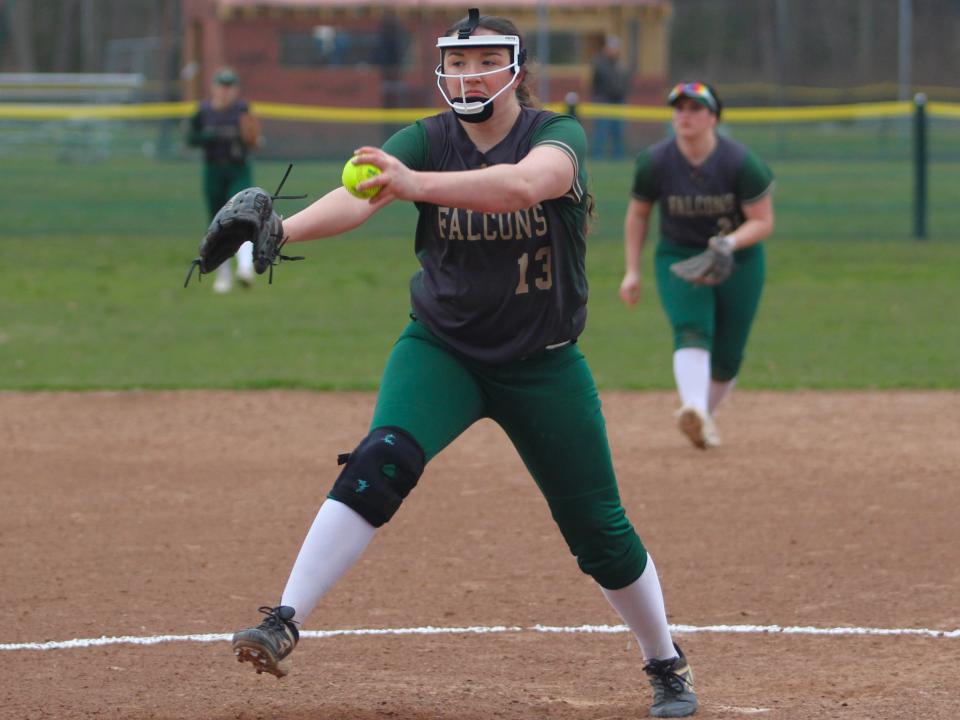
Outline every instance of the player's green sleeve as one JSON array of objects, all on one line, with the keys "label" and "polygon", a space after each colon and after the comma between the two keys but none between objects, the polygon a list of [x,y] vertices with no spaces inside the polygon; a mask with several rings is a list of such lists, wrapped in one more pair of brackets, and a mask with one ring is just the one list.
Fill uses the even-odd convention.
[{"label": "player's green sleeve", "polygon": [[587,143],[586,134],[578,120],[574,116],[558,114],[551,117],[544,122],[534,131],[531,141],[531,148],[544,145],[554,147],[567,154],[574,166],[574,181],[569,194],[575,202],[579,203],[586,192],[587,184],[587,177],[585,160],[587,149]]},{"label": "player's green sleeve", "polygon": [[737,193],[743,203],[750,203],[760,199],[772,189],[774,182],[774,177],[772,172],[766,164],[757,156],[753,152],[748,150],[743,163],[737,177]]},{"label": "player's green sleeve", "polygon": [[657,201],[659,195],[654,178],[654,169],[651,154],[647,148],[639,153],[635,162],[633,184],[631,190],[632,196],[638,200],[649,202]]},{"label": "player's green sleeve", "polygon": [[389,154],[399,159],[404,165],[413,170],[422,170],[427,166],[428,156],[428,149],[426,131],[421,122],[417,122],[400,130],[393,135],[383,144],[382,149]]}]

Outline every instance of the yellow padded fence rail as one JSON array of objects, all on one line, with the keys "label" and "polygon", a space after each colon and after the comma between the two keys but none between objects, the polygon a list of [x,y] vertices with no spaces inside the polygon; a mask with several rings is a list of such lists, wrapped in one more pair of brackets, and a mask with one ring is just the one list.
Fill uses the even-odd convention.
[{"label": "yellow padded fence rail", "polygon": [[[0,103],[0,120],[146,120],[183,119],[195,112],[197,105],[193,101],[137,104],[38,104]],[[724,110],[724,123],[790,123],[863,119],[883,117],[907,117],[914,112],[914,103],[907,101],[795,107],[729,108]],[[252,110],[261,117],[279,120],[336,123],[407,123],[440,112],[443,108],[413,108],[397,109],[325,107],[304,105],[252,102]],[[638,121],[666,122],[670,119],[671,109],[658,106],[618,105],[583,103],[577,106],[578,115],[585,118],[615,118]],[[929,115],[947,118],[960,118],[960,103],[930,102],[927,107]],[[564,104],[546,104],[547,109],[563,112],[568,109]]]}]

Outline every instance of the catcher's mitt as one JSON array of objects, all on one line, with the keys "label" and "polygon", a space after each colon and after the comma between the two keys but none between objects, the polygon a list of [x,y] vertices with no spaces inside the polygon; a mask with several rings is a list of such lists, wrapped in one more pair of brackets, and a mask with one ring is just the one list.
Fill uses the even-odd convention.
[{"label": "catcher's mitt", "polygon": [[232,197],[215,215],[199,247],[199,256],[192,262],[184,283],[186,288],[195,268],[199,268],[199,278],[213,271],[236,253],[244,242],[249,241],[253,243],[253,261],[256,272],[260,275],[270,268],[270,280],[272,284],[272,267],[282,260],[299,260],[304,258],[286,256],[280,252],[286,241],[283,235],[282,217],[273,210],[273,201],[277,199],[298,199],[306,196],[280,196],[279,192],[293,165],[288,168],[275,194],[271,195],[261,188],[253,187],[242,190]]},{"label": "catcher's mitt", "polygon": [[707,249],[703,252],[684,260],[671,264],[670,269],[674,274],[682,279],[697,285],[714,286],[721,284],[730,276],[734,269],[733,244],[726,236],[719,235],[710,238]]}]

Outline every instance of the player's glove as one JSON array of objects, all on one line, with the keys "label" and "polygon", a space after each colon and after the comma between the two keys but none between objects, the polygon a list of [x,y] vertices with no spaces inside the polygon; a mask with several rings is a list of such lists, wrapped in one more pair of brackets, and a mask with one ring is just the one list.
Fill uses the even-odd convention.
[{"label": "player's glove", "polygon": [[277,199],[298,199],[306,196],[280,196],[279,193],[292,167],[290,165],[275,194],[271,195],[261,188],[253,187],[242,190],[232,197],[215,215],[199,247],[199,255],[191,264],[183,287],[187,286],[195,268],[199,268],[199,277],[212,272],[236,253],[244,242],[250,241],[253,245],[253,262],[255,271],[260,275],[270,269],[270,282],[272,283],[272,268],[282,260],[302,260],[300,256],[292,257],[280,253],[287,239],[283,236],[282,217],[273,210],[273,201]]},{"label": "player's glove", "polygon": [[732,239],[724,235],[717,235],[709,239],[707,249],[703,252],[684,260],[671,264],[670,269],[674,274],[682,279],[697,285],[714,286],[721,284],[730,276],[734,268],[733,252],[734,246]]}]

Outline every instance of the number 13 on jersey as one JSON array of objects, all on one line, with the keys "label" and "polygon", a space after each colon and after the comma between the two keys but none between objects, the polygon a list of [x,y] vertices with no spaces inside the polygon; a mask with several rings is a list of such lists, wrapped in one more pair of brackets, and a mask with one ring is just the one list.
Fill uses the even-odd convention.
[{"label": "number 13 on jersey", "polygon": [[551,257],[551,250],[549,246],[538,248],[533,257],[533,268],[530,267],[530,253],[524,253],[516,260],[519,267],[519,280],[514,294],[526,294],[531,290],[528,278],[528,272],[533,275],[532,280],[536,290],[549,290],[552,286]]}]

